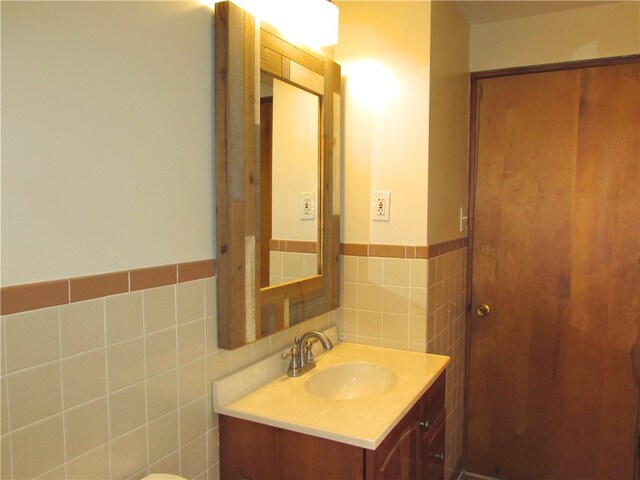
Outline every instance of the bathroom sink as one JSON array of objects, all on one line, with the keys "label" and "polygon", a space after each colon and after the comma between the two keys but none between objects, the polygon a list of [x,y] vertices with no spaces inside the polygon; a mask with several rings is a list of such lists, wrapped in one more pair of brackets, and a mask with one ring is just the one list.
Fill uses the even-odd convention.
[{"label": "bathroom sink", "polygon": [[305,383],[305,389],[310,393],[324,398],[348,400],[364,399],[384,393],[391,389],[397,380],[396,374],[391,370],[381,365],[374,363],[361,361],[338,364],[328,367],[313,373]]}]

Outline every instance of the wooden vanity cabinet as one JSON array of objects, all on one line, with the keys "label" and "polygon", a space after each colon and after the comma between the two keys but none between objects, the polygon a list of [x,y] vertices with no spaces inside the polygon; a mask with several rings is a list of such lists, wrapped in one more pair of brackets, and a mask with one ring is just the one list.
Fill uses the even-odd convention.
[{"label": "wooden vanity cabinet", "polygon": [[375,451],[367,449],[223,415],[219,417],[221,472],[221,479],[274,479],[291,480],[332,479],[377,480],[381,479],[408,480],[420,479],[429,480],[444,480],[445,388],[445,372],[438,379],[392,430]]}]

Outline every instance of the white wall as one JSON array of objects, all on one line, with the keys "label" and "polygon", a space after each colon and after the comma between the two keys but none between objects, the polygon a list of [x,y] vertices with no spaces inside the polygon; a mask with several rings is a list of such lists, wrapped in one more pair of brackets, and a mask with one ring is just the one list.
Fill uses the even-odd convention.
[{"label": "white wall", "polygon": [[466,213],[468,202],[468,163],[469,73],[469,25],[456,4],[449,1],[434,1],[431,8],[431,59],[429,105],[429,145],[427,239],[429,245],[467,236],[466,223],[460,230],[460,207]]},{"label": "white wall", "polygon": [[[340,24],[339,41],[335,49],[335,60],[342,65],[344,116],[344,158],[342,226],[342,241],[350,243],[368,243],[426,245],[428,135],[429,121],[429,35],[430,3],[425,1],[411,2],[366,2],[337,2],[340,10]],[[371,195],[374,190],[391,191],[390,222],[372,222],[371,217]]]},{"label": "white wall", "polygon": [[212,11],[193,2],[1,2],[2,16],[1,285],[9,285],[210,258],[214,255],[214,211],[212,201]]},{"label": "white wall", "polygon": [[640,1],[627,1],[608,4],[505,21],[474,25],[471,29],[470,71],[478,71],[512,67],[635,54],[640,53]]},{"label": "white wall", "polygon": [[300,200],[299,193],[304,192],[313,192],[316,199],[318,188],[318,135],[319,101],[317,96],[274,78],[273,85],[272,183],[272,239],[317,241],[318,235],[317,224],[318,212],[316,207],[315,219],[301,219]]}]

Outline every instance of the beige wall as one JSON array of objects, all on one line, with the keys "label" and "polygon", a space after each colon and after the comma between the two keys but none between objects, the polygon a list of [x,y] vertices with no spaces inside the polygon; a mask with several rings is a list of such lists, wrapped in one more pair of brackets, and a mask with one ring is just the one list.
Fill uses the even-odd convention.
[{"label": "beige wall", "polygon": [[316,207],[315,219],[301,219],[300,192],[313,192],[314,203],[317,207],[318,176],[318,97],[310,93],[274,78],[273,88],[272,181],[272,239],[316,241],[318,237],[317,224],[318,212]]},{"label": "beige wall", "polygon": [[471,42],[470,71],[478,71],[520,66],[560,62],[634,54],[640,53],[640,2],[630,1],[596,6],[506,21],[475,25],[471,29]]},{"label": "beige wall", "polygon": [[2,140],[1,285],[9,285],[209,258],[213,257],[212,150],[212,11],[193,2],[2,2]]},{"label": "beige wall", "polygon": [[[430,3],[424,2],[337,2],[340,9],[340,38],[335,50],[335,60],[342,65],[344,114],[344,158],[342,226],[342,240],[350,243],[426,244],[428,127],[429,123],[429,31]],[[372,222],[371,217],[371,195],[374,190],[391,191],[390,222]],[[367,89],[371,89],[371,94],[363,96]]]},{"label": "beige wall", "polygon": [[427,239],[428,245],[467,236],[466,222],[460,227],[460,208],[466,213],[468,202],[468,132],[469,98],[468,64],[469,58],[469,25],[459,9],[453,1],[437,1],[432,3],[431,12],[431,59],[429,101],[429,139]]}]

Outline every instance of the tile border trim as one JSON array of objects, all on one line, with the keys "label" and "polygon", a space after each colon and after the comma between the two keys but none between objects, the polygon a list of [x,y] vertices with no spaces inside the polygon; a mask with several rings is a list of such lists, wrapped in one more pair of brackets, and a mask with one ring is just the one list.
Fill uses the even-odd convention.
[{"label": "tile border trim", "polygon": [[271,239],[269,243],[270,249],[272,251],[277,251],[293,253],[317,253],[317,242],[313,241],[285,240]]},{"label": "tile border trim", "polygon": [[[0,316],[56,306],[108,296],[181,283],[215,276],[216,270],[215,259],[204,260],[122,271],[26,284],[8,286],[0,288]],[[351,256],[395,258],[418,259],[430,259],[468,246],[468,238],[465,237],[430,245],[397,245],[346,243],[341,243],[341,254]],[[284,251],[305,251],[308,247],[302,242],[286,242],[284,246],[280,245]]]},{"label": "tile border trim", "polygon": [[350,256],[373,257],[398,258],[415,259],[430,259],[450,252],[468,247],[468,237],[461,238],[429,245],[396,245],[378,244],[344,243],[341,244],[341,254]]},{"label": "tile border trim", "polygon": [[0,288],[0,315],[6,315],[56,306],[113,295],[126,293],[145,289],[171,285],[211,277],[216,274],[216,268],[215,259],[204,260],[101,274],[26,284],[8,286]]}]

